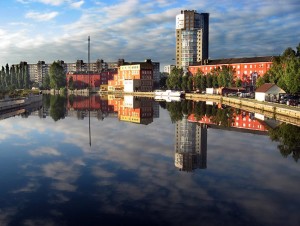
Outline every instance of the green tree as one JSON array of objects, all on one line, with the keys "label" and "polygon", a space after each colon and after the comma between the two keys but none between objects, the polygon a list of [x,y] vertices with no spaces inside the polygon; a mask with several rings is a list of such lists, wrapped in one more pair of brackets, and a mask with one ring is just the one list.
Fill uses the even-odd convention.
[{"label": "green tree", "polygon": [[167,87],[170,89],[177,89],[181,88],[182,79],[183,75],[183,69],[181,68],[174,67],[171,72],[167,79]]},{"label": "green tree", "polygon": [[271,69],[265,74],[265,76],[269,76],[270,80],[270,82],[272,82],[276,84],[287,92],[292,94],[300,92],[300,55],[299,57],[300,43],[297,47],[297,51],[294,50],[290,47],[285,50],[282,55],[278,57],[274,57]]},{"label": "green tree", "polygon": [[61,89],[59,88],[65,87],[66,81],[66,75],[64,69],[60,63],[58,62],[60,61],[55,62],[55,60],[51,65],[49,70],[50,82],[50,88],[57,89]]},{"label": "green tree", "polygon": [[212,74],[211,77],[212,75],[212,87],[214,88],[218,88],[219,86],[218,80],[216,75]]},{"label": "green tree", "polygon": [[11,83],[10,73],[9,66],[10,65],[6,64],[5,69],[5,79],[6,87],[10,87]]},{"label": "green tree", "polygon": [[47,73],[44,77],[42,84],[43,89],[50,89],[50,77]]},{"label": "green tree", "polygon": [[296,48],[297,49],[296,56],[299,57],[300,57],[300,42]]},{"label": "green tree", "polygon": [[202,91],[206,90],[207,86],[207,79],[206,75],[202,75],[204,76],[201,76],[201,81],[200,79],[201,82],[200,87],[201,91]]},{"label": "green tree", "polygon": [[189,76],[187,86],[188,90],[191,91],[193,90],[193,84],[194,84],[193,80],[193,76]]},{"label": "green tree", "polygon": [[240,78],[237,78],[235,82],[235,86],[237,87],[241,87],[242,86],[242,82]]},{"label": "green tree", "polygon": [[258,88],[264,84],[265,84],[265,81],[263,77],[259,77],[256,82],[256,88]]},{"label": "green tree", "polygon": [[11,86],[14,88],[18,87],[17,86],[16,74],[15,70],[15,66],[13,64],[10,68],[11,83]]},{"label": "green tree", "polygon": [[7,88],[6,83],[6,76],[4,67],[2,65],[1,74],[1,85],[3,90],[5,90]]},{"label": "green tree", "polygon": [[201,81],[203,76],[205,75],[203,73],[199,68],[196,74],[194,79],[195,85],[194,84],[195,88],[200,90],[201,89],[201,85],[202,81]]},{"label": "green tree", "polygon": [[206,75],[207,79],[207,88],[209,88],[213,87],[213,76],[209,73]]},{"label": "green tree", "polygon": [[163,88],[167,86],[166,84],[167,78],[167,76],[166,75],[162,75],[160,79],[159,86],[161,88]]},{"label": "green tree", "polygon": [[70,76],[68,84],[68,86],[70,90],[74,90],[74,83],[73,76]]},{"label": "green tree", "polygon": [[187,74],[182,77],[181,90],[185,91],[186,89],[187,91],[188,85],[188,80],[189,76]]}]

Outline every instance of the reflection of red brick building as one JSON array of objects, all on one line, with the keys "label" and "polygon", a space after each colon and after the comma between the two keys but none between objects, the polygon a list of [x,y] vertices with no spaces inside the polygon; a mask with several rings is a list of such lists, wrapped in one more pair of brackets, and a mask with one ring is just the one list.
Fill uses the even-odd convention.
[{"label": "reflection of red brick building", "polygon": [[272,64],[273,57],[266,56],[268,57],[262,57],[240,58],[233,58],[223,59],[209,60],[206,64],[189,66],[188,70],[191,74],[195,76],[199,69],[205,74],[210,73],[213,69],[217,69],[218,67],[227,66],[231,66],[235,71],[234,77],[241,79],[243,85],[248,85],[253,82],[255,84],[257,78],[264,75],[270,68]]},{"label": "reflection of red brick building", "polygon": [[[252,113],[244,112],[246,111],[241,111],[241,113],[239,114],[233,114],[232,119],[231,127],[237,128],[250,130],[261,131],[265,132],[269,130],[266,127],[261,121],[256,119]],[[188,119],[189,121],[193,122],[197,122],[207,124],[207,125],[211,124],[215,124],[212,119],[213,116],[210,117],[204,116],[199,120],[197,120],[194,114],[191,114]]]},{"label": "reflection of red brick building", "polygon": [[108,112],[108,101],[106,100],[102,100],[99,95],[93,95],[91,96],[75,96],[69,97],[69,99],[67,107],[70,111],[70,109],[79,110],[101,110],[104,112]]}]

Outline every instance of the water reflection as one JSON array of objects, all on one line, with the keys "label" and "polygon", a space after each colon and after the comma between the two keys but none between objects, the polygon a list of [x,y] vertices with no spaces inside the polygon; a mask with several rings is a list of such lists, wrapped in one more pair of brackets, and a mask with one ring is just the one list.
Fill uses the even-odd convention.
[{"label": "water reflection", "polygon": [[196,169],[205,169],[207,166],[207,126],[204,124],[200,124],[188,121],[188,116],[184,115],[182,120],[176,122],[175,131],[175,142],[176,140],[175,149],[175,166],[181,170],[184,171],[190,172]]},{"label": "water reflection", "polygon": [[[266,134],[272,128],[262,122],[257,123],[251,114],[222,106],[190,102],[170,103],[163,102],[157,103],[150,99],[136,98],[127,100],[116,97],[95,98],[95,101],[82,97],[74,97],[72,102],[65,96],[65,109],[51,114],[51,108],[62,99],[49,97],[39,112],[32,112],[25,118],[19,117],[9,118],[0,121],[1,136],[0,169],[0,225],[201,225],[297,225],[300,219],[298,213],[299,201],[299,168],[298,163],[284,159],[277,152],[278,141],[272,142]],[[91,111],[91,118],[93,145],[88,147],[88,123],[86,111]],[[300,133],[296,130],[284,128],[278,130],[281,137],[288,132]],[[241,126],[246,120],[248,128],[231,127],[238,122]],[[184,156],[181,162],[176,160],[175,154]],[[162,109],[159,105],[168,109],[175,109],[180,112],[173,112]],[[296,134],[291,143],[297,142]],[[199,108],[200,104],[206,107]],[[170,115],[174,117],[171,122]]]},{"label": "water reflection", "polygon": [[[176,123],[175,166],[182,170],[189,171],[198,168],[206,168],[206,163],[203,159],[207,155],[201,152],[206,148],[196,147],[196,140],[202,139],[201,135],[198,137],[194,134],[204,134],[207,127],[235,131],[264,135],[269,135],[272,141],[279,141],[278,148],[283,157],[292,156],[296,162],[300,157],[300,127],[280,122],[257,113],[253,113],[212,102],[195,102],[188,100],[178,100],[174,101],[162,100],[156,101],[150,98],[142,97],[124,96],[120,97],[113,95],[99,97],[99,95],[85,96],[72,95],[68,96],[60,95],[44,95],[43,101],[32,104],[21,109],[15,109],[0,112],[0,118],[3,119],[19,115],[23,117],[27,117],[34,112],[41,118],[45,118],[49,116],[55,121],[69,117],[75,117],[80,120],[89,117],[94,117],[101,121],[107,118],[117,118],[121,121],[147,125],[153,122],[153,118],[159,118],[159,107],[167,109],[169,113],[172,123]],[[180,144],[179,136],[186,138],[186,144]],[[186,132],[180,132],[180,128],[186,127]],[[191,146],[183,149],[188,144]],[[188,164],[187,159],[190,159]],[[203,145],[206,144],[202,141]],[[205,162],[200,164],[199,162]]]}]

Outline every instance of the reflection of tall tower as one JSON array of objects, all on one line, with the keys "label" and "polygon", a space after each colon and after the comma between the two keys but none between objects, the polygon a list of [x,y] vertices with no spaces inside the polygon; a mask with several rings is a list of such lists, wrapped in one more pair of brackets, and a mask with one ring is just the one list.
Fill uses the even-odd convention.
[{"label": "reflection of tall tower", "polygon": [[175,154],[175,166],[181,170],[190,172],[197,168],[204,169],[206,168],[207,156],[207,127],[203,124],[199,124],[188,121],[187,116],[184,116],[182,120],[177,122],[176,124],[175,139],[176,137]]}]

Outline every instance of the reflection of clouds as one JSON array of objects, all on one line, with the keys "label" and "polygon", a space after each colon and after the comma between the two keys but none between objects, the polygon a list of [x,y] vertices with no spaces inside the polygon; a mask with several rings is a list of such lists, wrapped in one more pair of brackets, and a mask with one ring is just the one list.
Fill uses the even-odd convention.
[{"label": "reflection of clouds", "polygon": [[29,151],[29,154],[33,156],[41,156],[46,155],[59,156],[62,154],[59,151],[53,148],[49,147],[41,147],[39,148],[38,148],[34,150]]},{"label": "reflection of clouds", "polygon": [[61,193],[55,193],[50,195],[49,203],[54,204],[58,204],[67,202],[71,199],[65,195]]},{"label": "reflection of clouds", "polygon": [[110,178],[115,176],[115,174],[111,172],[109,172],[106,170],[102,168],[95,166],[94,168],[93,166],[92,172],[94,176],[101,178]]},{"label": "reflection of clouds", "polygon": [[29,182],[23,187],[19,189],[17,189],[11,192],[14,193],[29,192],[34,192],[39,188],[39,184],[35,181],[31,181]]},{"label": "reflection of clouds", "polygon": [[47,226],[57,226],[57,222],[55,222],[51,219],[28,219],[26,220],[25,220],[23,225],[26,226],[42,226],[40,225]]},{"label": "reflection of clouds", "polygon": [[72,192],[76,191],[77,187],[77,186],[74,185],[67,182],[63,182],[59,181],[61,182],[53,182],[52,185],[53,188],[60,191],[65,191]]},{"label": "reflection of clouds", "polygon": [[14,216],[17,212],[16,208],[0,208],[0,225],[2,226],[6,226],[10,225],[10,223],[12,220]]},{"label": "reflection of clouds", "polygon": [[76,181],[80,174],[78,169],[76,168],[74,164],[72,164],[64,162],[53,162],[55,163],[50,163],[42,166],[42,169],[44,173],[44,176],[48,177],[55,180],[52,184],[52,187],[56,189],[56,190],[67,191],[75,191],[77,187],[73,184]]},{"label": "reflection of clouds", "polygon": [[[284,218],[288,218],[287,211],[280,211],[284,205],[291,210],[292,217],[286,220],[290,225],[297,222],[296,211],[299,200],[299,171],[297,163],[292,162],[282,158],[276,147],[276,143],[269,142],[269,137],[221,130],[208,129],[208,168],[191,173],[179,172],[173,165],[174,151],[174,137],[175,125],[171,124],[167,111],[161,111],[161,118],[147,126],[121,122],[116,119],[107,118],[101,121],[91,118],[92,130],[92,148],[88,144],[88,121],[84,119],[80,121],[74,118],[68,118],[57,122],[37,120],[36,126],[47,127],[47,133],[37,133],[42,137],[41,145],[50,149],[33,149],[29,153],[34,156],[41,155],[45,157],[42,162],[32,163],[24,162],[23,166],[26,176],[36,178],[45,177],[50,178],[50,187],[54,189],[49,196],[48,203],[55,204],[72,203],[72,196],[66,197],[65,192],[80,192],[78,182],[81,176],[92,176],[91,185],[85,184],[90,196],[94,197],[100,212],[110,213],[121,216],[125,212],[133,215],[143,212],[152,212],[157,219],[172,222],[175,216],[179,224],[192,224],[203,217],[203,224],[231,224],[234,218],[239,225],[260,224],[282,222]],[[29,117],[23,125],[22,130],[33,134],[37,134],[30,127],[35,117]],[[36,188],[31,180],[25,187],[14,191],[25,192]],[[42,158],[30,158],[34,161],[41,161]],[[58,161],[53,162],[52,156],[56,156]],[[67,147],[65,151],[57,147]],[[94,191],[92,185],[96,185]]]}]

